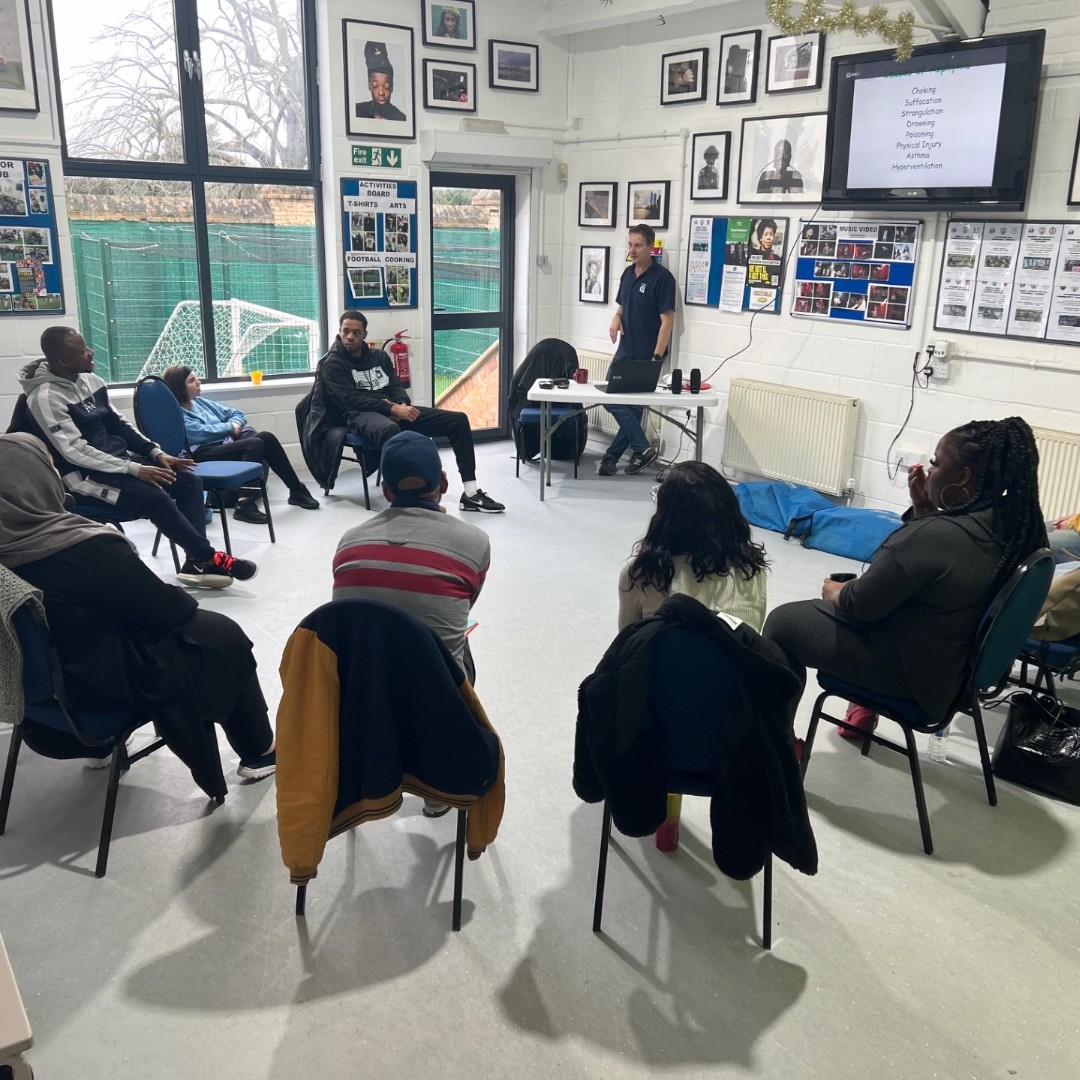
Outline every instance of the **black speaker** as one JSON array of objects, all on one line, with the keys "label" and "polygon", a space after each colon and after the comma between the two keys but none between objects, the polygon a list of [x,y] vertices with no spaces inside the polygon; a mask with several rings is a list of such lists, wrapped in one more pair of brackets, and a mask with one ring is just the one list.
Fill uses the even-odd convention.
[{"label": "black speaker", "polygon": [[690,393],[695,394],[699,393],[701,388],[701,374],[700,369],[695,368],[691,370],[690,377]]},{"label": "black speaker", "polygon": [[681,369],[673,369],[671,373],[670,389],[673,394],[681,393],[682,389],[682,373]]}]

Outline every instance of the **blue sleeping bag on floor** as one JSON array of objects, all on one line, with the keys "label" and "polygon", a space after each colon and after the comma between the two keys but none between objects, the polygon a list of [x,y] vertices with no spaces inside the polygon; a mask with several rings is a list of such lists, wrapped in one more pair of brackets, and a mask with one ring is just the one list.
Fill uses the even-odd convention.
[{"label": "blue sleeping bag on floor", "polygon": [[783,533],[785,539],[798,538],[804,546],[860,561],[871,559],[887,536],[901,526],[901,518],[893,512],[833,505],[825,496],[804,486],[782,481],[742,482],[733,488],[745,517],[754,525]]}]

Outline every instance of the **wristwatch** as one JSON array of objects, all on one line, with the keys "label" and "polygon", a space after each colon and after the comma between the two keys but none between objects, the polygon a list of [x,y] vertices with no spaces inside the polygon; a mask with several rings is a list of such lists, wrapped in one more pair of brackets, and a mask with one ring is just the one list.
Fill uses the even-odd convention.
[{"label": "wristwatch", "polygon": [[663,358],[660,354],[653,354],[652,360],[656,362],[662,362]]}]

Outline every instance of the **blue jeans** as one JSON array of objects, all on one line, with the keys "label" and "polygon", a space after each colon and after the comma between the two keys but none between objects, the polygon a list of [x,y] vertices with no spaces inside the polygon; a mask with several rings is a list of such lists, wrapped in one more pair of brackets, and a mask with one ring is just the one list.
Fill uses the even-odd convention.
[{"label": "blue jeans", "polygon": [[643,453],[651,447],[643,430],[641,422],[644,414],[644,408],[640,406],[619,405],[603,406],[613,417],[619,426],[619,430],[604,456],[618,461],[629,445],[635,454]]},{"label": "blue jeans", "polygon": [[1057,563],[1061,563],[1074,560],[1080,560],[1080,533],[1072,529],[1054,529],[1048,533],[1049,547],[1052,552]]}]

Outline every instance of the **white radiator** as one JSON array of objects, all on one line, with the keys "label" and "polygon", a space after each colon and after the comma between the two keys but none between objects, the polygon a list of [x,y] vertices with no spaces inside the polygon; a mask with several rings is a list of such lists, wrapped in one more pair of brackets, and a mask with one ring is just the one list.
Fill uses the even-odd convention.
[{"label": "white radiator", "polygon": [[1039,455],[1038,477],[1041,508],[1048,525],[1058,518],[1080,512],[1080,435],[1051,429],[1033,428]]},{"label": "white radiator", "polygon": [[[614,355],[586,349],[578,349],[578,364],[589,371],[590,382],[604,381]],[[599,408],[590,410],[588,414],[589,427],[613,436],[618,432],[618,425],[606,410]],[[644,423],[645,433],[655,445],[658,441],[658,421],[651,413],[646,415]]]},{"label": "white radiator", "polygon": [[848,488],[853,472],[854,449],[859,408],[859,398],[822,393],[789,386],[737,379],[730,384],[723,464],[727,467],[770,478],[802,484],[829,494],[840,495]]}]

